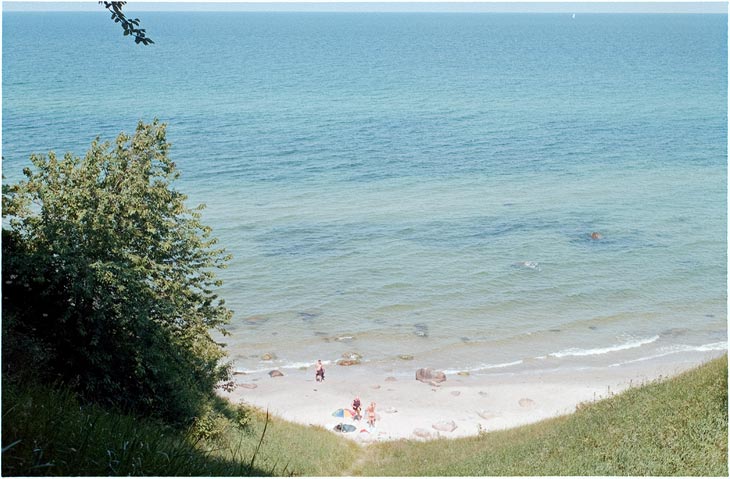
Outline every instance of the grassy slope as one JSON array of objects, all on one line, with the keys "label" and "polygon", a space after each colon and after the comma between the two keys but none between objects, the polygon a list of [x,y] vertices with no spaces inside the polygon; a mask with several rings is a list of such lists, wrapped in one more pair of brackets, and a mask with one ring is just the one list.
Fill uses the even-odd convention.
[{"label": "grassy slope", "polygon": [[464,476],[497,475],[641,475],[728,476],[728,436],[727,355],[702,367],[665,382],[656,382],[581,408],[574,414],[511,430],[486,434],[481,437],[420,443],[412,441],[376,445],[368,450],[369,459],[351,474],[356,475],[460,475]]},{"label": "grassy slope", "polygon": [[576,414],[507,431],[495,432],[472,438],[426,442],[404,441],[376,444],[364,449],[321,428],[303,426],[271,419],[252,468],[250,463],[259,443],[264,425],[263,414],[253,414],[245,433],[228,423],[219,441],[192,443],[191,435],[181,434],[157,423],[109,412],[97,407],[80,405],[71,394],[38,387],[3,384],[2,448],[2,475],[178,475],[182,476],[301,475],[317,476],[340,475],[677,475],[727,476],[728,419],[727,400],[727,356],[672,380],[633,389],[612,398],[582,407]]},{"label": "grassy slope", "polygon": [[[74,475],[97,476],[114,475],[195,476],[336,475],[354,461],[360,449],[357,445],[321,428],[310,428],[275,419],[269,421],[260,449],[256,453],[266,422],[264,414],[253,412],[246,430],[236,429],[230,421],[225,424],[220,438],[215,441],[194,440],[190,432],[177,431],[156,422],[116,413],[94,406],[81,406],[71,393],[26,385],[3,384],[2,448],[2,476],[37,475]],[[255,454],[255,460],[251,468],[251,459]]]}]

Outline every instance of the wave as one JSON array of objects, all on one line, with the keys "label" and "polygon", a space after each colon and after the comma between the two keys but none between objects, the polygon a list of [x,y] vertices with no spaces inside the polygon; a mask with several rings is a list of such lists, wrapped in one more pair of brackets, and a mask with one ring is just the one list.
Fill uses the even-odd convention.
[{"label": "wave", "polygon": [[[647,344],[653,343],[659,339],[658,335],[652,337],[606,347],[602,348],[584,349],[576,348],[572,348],[549,354],[546,356],[558,358],[573,356],[586,356],[601,355],[623,350],[637,348]],[[542,359],[547,358],[544,356],[537,359]]]},{"label": "wave", "polygon": [[608,367],[617,367],[629,364],[651,360],[675,354],[691,352],[706,352],[727,350],[727,342],[717,342],[698,346],[682,345],[675,346],[658,354],[625,361],[609,365]]},{"label": "wave", "polygon": [[708,351],[727,350],[728,346],[727,342],[718,342],[716,343],[712,343],[705,345],[700,346],[696,348],[696,351],[704,352]]},{"label": "wave", "polygon": [[[267,373],[272,370],[279,369],[297,369],[314,367],[317,362],[295,362],[282,364],[281,362],[270,361],[268,367],[256,369],[235,369],[235,373],[240,374],[248,374]],[[333,364],[334,361],[328,360],[322,360],[322,364],[326,366]]]},{"label": "wave", "polygon": [[494,364],[485,364],[468,369],[464,369],[444,370],[443,372],[446,374],[457,374],[460,372],[475,372],[484,370],[493,369],[504,368],[521,364],[523,363],[523,360],[518,360],[513,362]]}]

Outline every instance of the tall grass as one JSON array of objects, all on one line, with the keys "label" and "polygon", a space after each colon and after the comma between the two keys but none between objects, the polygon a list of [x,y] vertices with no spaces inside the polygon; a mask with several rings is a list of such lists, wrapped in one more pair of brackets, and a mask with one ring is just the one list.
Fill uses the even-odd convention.
[{"label": "tall grass", "polygon": [[208,439],[201,438],[200,430],[177,430],[150,419],[143,419],[107,410],[97,406],[80,404],[72,393],[65,390],[31,385],[11,384],[3,386],[2,431],[2,476],[94,476],[117,475],[154,476],[239,476],[336,475],[354,459],[358,446],[322,429],[300,426],[273,419],[267,421],[265,413],[253,410],[244,428],[238,427],[230,421],[219,421],[217,432]]},{"label": "tall grass", "polygon": [[[268,417],[264,412],[249,409],[224,411],[211,421],[203,421],[184,432],[149,419],[142,419],[79,403],[72,393],[59,389],[12,382],[3,384],[2,425],[2,475],[7,476],[59,475],[64,476],[144,475],[163,476],[327,476],[344,475],[409,476],[454,475],[463,476],[536,475],[728,476],[727,356],[669,380],[649,384],[596,403],[582,405],[574,414],[515,429],[484,434],[478,437],[425,442],[401,441],[375,444],[365,448],[319,427],[307,427]],[[230,406],[222,403],[215,406],[216,412]]]},{"label": "tall grass", "polygon": [[669,380],[634,388],[611,398],[583,406],[574,414],[511,430],[485,434],[480,437],[426,442],[406,441],[377,445],[368,449],[368,460],[352,471],[352,475],[419,476],[446,475],[469,476],[575,475],[634,476],[728,476],[728,436],[727,355],[701,367]]}]

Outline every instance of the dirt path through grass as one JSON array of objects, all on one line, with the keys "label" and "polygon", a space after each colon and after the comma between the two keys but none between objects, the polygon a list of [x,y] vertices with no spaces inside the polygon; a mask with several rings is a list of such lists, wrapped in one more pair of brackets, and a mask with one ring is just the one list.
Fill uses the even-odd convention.
[{"label": "dirt path through grass", "polygon": [[349,468],[341,473],[341,476],[348,477],[360,476],[364,465],[369,462],[369,461],[373,455],[371,452],[373,448],[366,445],[362,446],[360,446],[360,451],[356,460],[351,464]]}]

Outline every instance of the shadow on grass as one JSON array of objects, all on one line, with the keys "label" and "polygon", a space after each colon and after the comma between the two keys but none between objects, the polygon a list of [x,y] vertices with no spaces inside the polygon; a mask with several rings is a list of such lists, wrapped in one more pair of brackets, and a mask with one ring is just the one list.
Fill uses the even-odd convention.
[{"label": "shadow on grass", "polygon": [[98,406],[81,404],[71,392],[46,386],[9,382],[4,379],[2,405],[2,476],[100,476],[111,475],[160,476],[260,476],[283,475],[286,471],[267,470],[256,465],[255,456],[246,450],[220,446],[193,437],[190,432],[172,428],[160,422],[109,411]]}]

